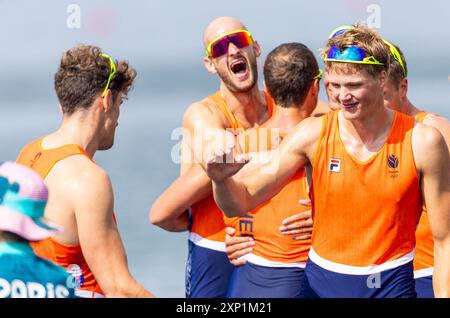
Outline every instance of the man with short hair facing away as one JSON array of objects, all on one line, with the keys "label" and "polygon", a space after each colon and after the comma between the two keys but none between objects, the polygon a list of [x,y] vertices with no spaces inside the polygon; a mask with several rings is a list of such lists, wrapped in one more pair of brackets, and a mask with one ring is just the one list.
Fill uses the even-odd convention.
[{"label": "man with short hair facing away", "polygon": [[33,244],[36,253],[66,268],[77,276],[76,295],[82,297],[149,297],[153,295],[142,287],[132,276],[128,269],[127,258],[114,215],[114,201],[112,185],[108,174],[92,160],[97,151],[110,149],[113,145],[122,102],[126,98],[136,76],[136,71],[125,61],[116,61],[95,46],[79,45],[64,53],[55,77],[55,88],[63,115],[59,129],[25,146],[16,161],[34,169],[45,181],[50,191],[50,196],[45,212],[45,216],[63,226],[64,232]]},{"label": "man with short hair facing away", "polygon": [[[304,275],[304,269],[308,257],[312,224],[310,208],[300,204],[299,200],[309,200],[309,187],[306,168],[297,171],[293,177],[276,196],[242,217],[226,219],[227,226],[232,226],[238,235],[252,237],[254,241],[252,252],[244,256],[246,263],[235,268],[231,280],[228,297],[251,298],[299,298]],[[269,153],[266,158],[261,151],[275,150],[280,142],[304,119],[310,116],[317,105],[320,80],[322,73],[312,52],[302,43],[287,43],[279,46],[268,54],[264,67],[265,87],[274,101],[274,112],[271,118],[259,128],[250,129],[239,135],[238,140],[242,150],[261,160],[270,160]],[[302,233],[297,239],[283,234],[279,228],[283,220],[299,213],[302,215]],[[231,244],[226,250],[235,248]]]}]

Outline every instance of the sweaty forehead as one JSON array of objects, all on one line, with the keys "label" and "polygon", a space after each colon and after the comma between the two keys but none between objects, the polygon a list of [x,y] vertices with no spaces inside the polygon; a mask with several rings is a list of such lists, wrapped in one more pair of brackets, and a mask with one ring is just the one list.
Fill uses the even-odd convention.
[{"label": "sweaty forehead", "polygon": [[359,78],[374,77],[370,74],[365,65],[354,64],[350,63],[345,63],[334,62],[328,63],[325,67],[325,78],[329,79],[338,77],[342,79],[346,77]]},{"label": "sweaty forehead", "polygon": [[360,73],[350,73],[331,71],[327,71],[329,72],[325,72],[325,80],[327,83],[331,83],[336,84],[334,83],[343,84],[348,84],[361,82],[367,80],[367,75]]}]

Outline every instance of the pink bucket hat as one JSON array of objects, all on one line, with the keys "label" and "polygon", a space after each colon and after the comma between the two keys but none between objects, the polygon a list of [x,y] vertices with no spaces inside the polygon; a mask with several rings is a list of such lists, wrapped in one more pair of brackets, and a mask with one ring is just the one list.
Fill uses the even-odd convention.
[{"label": "pink bucket hat", "polygon": [[48,191],[46,186],[40,176],[32,170],[22,165],[12,162],[6,162],[0,165],[0,230],[10,232],[18,235],[30,241],[38,241],[62,232],[59,228],[51,224],[43,219],[44,211],[48,198]]}]

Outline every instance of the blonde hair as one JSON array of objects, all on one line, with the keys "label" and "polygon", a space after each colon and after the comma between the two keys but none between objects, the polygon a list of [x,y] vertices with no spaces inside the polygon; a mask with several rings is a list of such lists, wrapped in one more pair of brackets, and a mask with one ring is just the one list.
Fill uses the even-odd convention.
[{"label": "blonde hair", "polygon": [[365,71],[373,76],[377,76],[383,71],[389,72],[389,69],[391,56],[388,48],[379,34],[374,30],[369,28],[366,24],[360,23],[354,25],[347,31],[337,36],[328,39],[325,49],[323,51],[325,57],[333,46],[338,47],[341,51],[350,46],[356,46],[364,50],[368,56],[373,56],[378,61],[385,65],[358,64],[354,63],[325,62],[325,69],[327,72],[331,70],[338,73],[351,74],[362,71]]}]

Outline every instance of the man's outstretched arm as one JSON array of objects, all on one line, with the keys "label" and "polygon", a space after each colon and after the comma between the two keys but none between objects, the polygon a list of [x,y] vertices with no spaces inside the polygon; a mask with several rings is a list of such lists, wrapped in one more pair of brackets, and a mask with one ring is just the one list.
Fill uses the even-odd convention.
[{"label": "man's outstretched arm", "polygon": [[234,156],[233,144],[218,150],[208,159],[205,169],[213,184],[213,193],[217,204],[228,217],[240,216],[252,210],[278,193],[295,173],[313,158],[321,132],[322,124],[322,118],[308,118],[301,122],[295,129],[281,144],[276,150],[272,151],[272,160],[258,165],[258,154],[254,154],[251,161],[244,155]]}]

